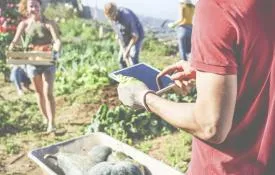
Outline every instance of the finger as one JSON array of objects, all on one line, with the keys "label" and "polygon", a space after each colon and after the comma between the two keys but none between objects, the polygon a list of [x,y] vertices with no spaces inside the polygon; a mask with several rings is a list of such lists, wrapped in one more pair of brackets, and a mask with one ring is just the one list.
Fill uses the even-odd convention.
[{"label": "finger", "polygon": [[183,84],[182,81],[176,80],[174,82],[176,85],[177,86],[180,88],[182,88]]},{"label": "finger", "polygon": [[157,77],[161,77],[165,75],[169,74],[169,75],[174,73],[175,72],[179,71],[178,65],[176,64],[172,65],[171,65],[162,70],[157,76]]},{"label": "finger", "polygon": [[184,83],[183,82],[183,81],[176,80],[175,83],[177,86],[178,87],[173,90],[176,90],[176,93],[179,94],[183,95],[187,95],[187,89]]}]

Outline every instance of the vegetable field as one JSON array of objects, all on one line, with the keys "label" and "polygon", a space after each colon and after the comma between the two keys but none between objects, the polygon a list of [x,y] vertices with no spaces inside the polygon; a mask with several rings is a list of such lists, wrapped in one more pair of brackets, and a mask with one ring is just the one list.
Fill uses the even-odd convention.
[{"label": "vegetable field", "polygon": [[[144,111],[136,111],[122,105],[118,100],[116,90],[117,84],[108,78],[108,73],[118,69],[118,63],[117,59],[118,51],[118,46],[113,33],[108,24],[105,24],[94,21],[89,21],[78,18],[76,13],[73,17],[64,14],[72,14],[69,9],[64,8],[64,13],[59,15],[54,13],[56,8],[63,8],[59,5],[49,7],[45,12],[50,18],[54,16],[55,20],[57,20],[62,38],[63,47],[60,59],[58,60],[55,85],[55,91],[57,107],[56,119],[57,127],[65,130],[65,133],[58,135],[44,135],[45,126],[37,106],[34,94],[30,93],[26,94],[22,97],[17,96],[15,87],[10,83],[4,81],[4,73],[8,72],[9,68],[5,63],[2,49],[0,56],[0,156],[0,174],[41,174],[39,168],[25,156],[29,150],[69,139],[93,132],[98,131],[104,132],[113,137],[135,147],[185,173],[190,157],[190,151],[191,137],[187,134],[170,125],[155,115]],[[175,55],[177,52],[175,47],[163,44],[156,38],[148,32],[141,55],[141,61],[149,64],[160,69],[178,60]],[[189,102],[194,102],[197,93],[193,91],[186,96],[179,96],[171,92],[165,95],[166,98],[176,101]],[[0,33],[1,48],[5,48],[9,43],[12,33]],[[102,37],[99,33],[99,26],[102,26],[106,31]],[[1,46],[5,40],[5,45]]]}]

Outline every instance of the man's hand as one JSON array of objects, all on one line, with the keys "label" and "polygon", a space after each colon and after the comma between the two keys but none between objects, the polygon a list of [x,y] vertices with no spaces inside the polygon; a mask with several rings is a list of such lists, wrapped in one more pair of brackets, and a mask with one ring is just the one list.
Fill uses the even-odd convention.
[{"label": "man's hand", "polygon": [[148,88],[144,83],[132,77],[128,77],[122,76],[122,78],[120,78],[120,83],[117,89],[118,93],[119,100],[125,105],[132,107],[137,109],[138,108],[144,107],[144,96],[149,89]]},{"label": "man's hand", "polygon": [[123,59],[126,63],[127,67],[128,66],[134,65],[132,63],[132,61],[129,56],[129,52],[126,48],[126,50],[124,50],[123,55]]},{"label": "man's hand", "polygon": [[124,61],[129,60],[129,52],[130,51],[124,50],[123,55],[123,59],[126,60]]},{"label": "man's hand", "polygon": [[159,73],[157,76],[160,77],[168,74],[171,75],[171,78],[180,89],[182,89],[182,90],[184,94],[194,87],[194,81],[191,80],[196,78],[196,74],[195,70],[191,67],[190,63],[186,61],[181,61],[173,65],[169,66]]}]

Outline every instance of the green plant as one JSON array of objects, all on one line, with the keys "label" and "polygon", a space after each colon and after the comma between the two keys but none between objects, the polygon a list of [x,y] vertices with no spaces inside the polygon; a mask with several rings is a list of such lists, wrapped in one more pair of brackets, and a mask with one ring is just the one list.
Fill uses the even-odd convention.
[{"label": "green plant", "polygon": [[191,135],[189,135],[183,132],[184,133],[181,133],[179,140],[173,140],[174,144],[165,145],[164,150],[165,148],[164,156],[165,154],[166,160],[166,161],[174,167],[181,170],[185,172],[187,169],[187,165],[190,160],[191,154],[191,147],[190,147],[192,139],[191,140]]},{"label": "green plant", "polygon": [[[109,84],[108,73],[118,68],[118,64],[116,59],[117,53],[117,46],[112,37],[107,39],[102,40],[98,38],[98,32],[96,29],[97,23],[89,22],[77,18],[68,20],[66,23],[60,23],[60,31],[65,34],[62,37],[64,44],[62,52],[62,58],[58,62],[58,67],[56,75],[56,89],[57,95],[70,94],[74,93],[78,90],[80,92],[82,88],[91,90],[96,89],[105,85]],[[89,100],[80,99],[87,102],[84,103],[89,103]],[[77,42],[71,42],[77,38]]]},{"label": "green plant", "polygon": [[149,35],[144,41],[143,48],[143,52],[148,52],[152,55],[159,56],[168,56],[173,55],[177,53],[177,49],[176,47],[171,45],[167,45],[158,40],[154,35]]},{"label": "green plant", "polygon": [[18,154],[19,153],[21,148],[20,147],[18,144],[11,142],[7,142],[5,145],[7,154]]},{"label": "green plant", "polygon": [[87,133],[99,131],[104,132],[114,137],[127,143],[131,144],[135,141],[145,139],[149,139],[154,137],[171,133],[176,130],[176,129],[163,120],[151,113],[140,111],[133,110],[127,107],[121,105],[114,108],[115,109],[111,109],[106,105],[101,105],[96,114],[93,116],[91,124],[87,129]]},{"label": "green plant", "polygon": [[162,97],[168,99],[172,101],[178,102],[182,102],[191,103],[196,101],[197,95],[196,88],[194,88],[196,87],[192,88],[190,92],[186,95],[180,95],[173,92],[169,92],[165,94],[162,95]]},{"label": "green plant", "polygon": [[59,21],[59,20],[64,21],[68,19],[77,17],[78,15],[77,10],[73,8],[73,6],[69,4],[59,3],[51,3],[45,8],[44,13],[44,15],[49,19]]},{"label": "green plant", "polygon": [[30,101],[20,100],[12,101],[5,99],[7,100],[1,100],[0,103],[0,136],[7,134],[13,134],[17,133],[21,131],[26,131],[30,130],[35,131],[40,130],[44,127],[41,121],[42,118],[39,113],[37,105],[35,101],[29,102]]},{"label": "green plant", "polygon": [[5,80],[8,80],[9,69],[6,64],[6,58],[5,53],[6,49],[10,43],[12,39],[16,29],[16,26],[19,21],[20,14],[19,14],[17,10],[16,5],[19,1],[20,0],[7,0],[4,7],[0,7],[0,54],[0,73],[4,73],[5,77]]},{"label": "green plant", "polygon": [[[181,172],[185,172],[187,170],[188,164],[190,160],[191,154],[191,148],[192,136],[189,134],[185,132],[180,130],[179,132],[154,140],[150,140],[142,142],[137,143],[135,147],[146,153],[148,153],[152,156],[156,158],[181,171]],[[161,144],[161,146],[157,145]]]}]

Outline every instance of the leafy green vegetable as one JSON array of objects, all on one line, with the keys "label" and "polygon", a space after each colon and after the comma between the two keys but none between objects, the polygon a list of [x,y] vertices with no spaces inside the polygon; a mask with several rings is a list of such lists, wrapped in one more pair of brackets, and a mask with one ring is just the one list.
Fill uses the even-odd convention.
[{"label": "leafy green vegetable", "polygon": [[102,104],[96,114],[92,118],[91,124],[87,128],[87,133],[90,133],[98,131],[105,132],[111,136],[123,141],[129,144],[131,144],[136,140],[153,138],[154,137],[171,133],[177,129],[175,128],[157,116],[151,113],[142,111],[134,110],[122,105],[118,106],[113,109],[109,109],[105,104]]}]

